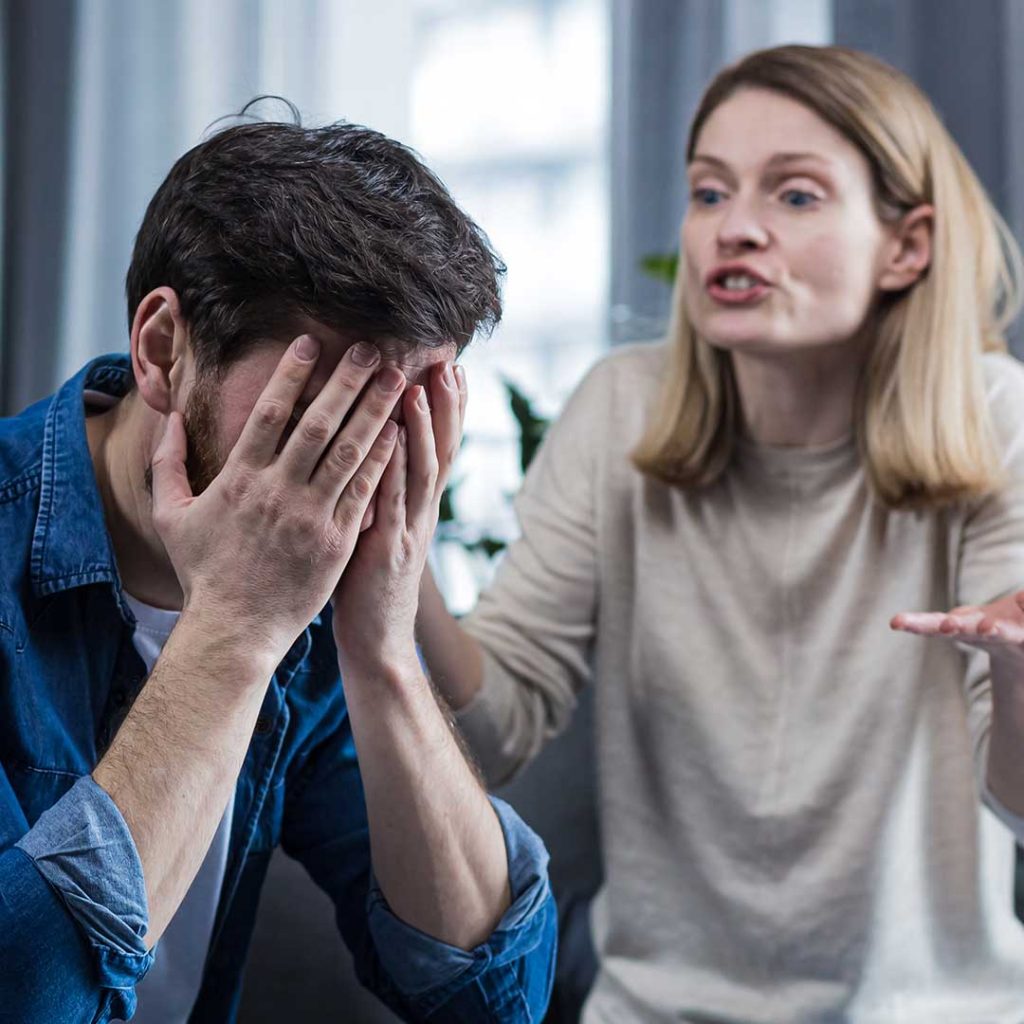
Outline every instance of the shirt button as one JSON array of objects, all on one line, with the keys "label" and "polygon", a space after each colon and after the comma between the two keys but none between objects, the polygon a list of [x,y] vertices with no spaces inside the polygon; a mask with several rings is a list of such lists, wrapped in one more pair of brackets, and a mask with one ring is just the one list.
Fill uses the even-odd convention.
[{"label": "shirt button", "polygon": [[254,729],[254,735],[267,735],[271,730],[271,722],[269,716],[261,714],[257,718]]}]

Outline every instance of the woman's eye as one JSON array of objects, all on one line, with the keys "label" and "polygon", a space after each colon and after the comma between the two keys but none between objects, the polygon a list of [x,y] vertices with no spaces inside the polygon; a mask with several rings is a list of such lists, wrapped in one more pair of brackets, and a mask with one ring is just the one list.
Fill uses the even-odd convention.
[{"label": "woman's eye", "polygon": [[787,205],[798,208],[803,208],[813,205],[819,201],[819,197],[812,193],[803,190],[795,189],[789,189],[782,193],[780,199]]},{"label": "woman's eye", "polygon": [[691,197],[693,201],[701,205],[708,206],[716,205],[724,199],[724,194],[720,191],[716,189],[708,187],[700,187],[692,190]]}]

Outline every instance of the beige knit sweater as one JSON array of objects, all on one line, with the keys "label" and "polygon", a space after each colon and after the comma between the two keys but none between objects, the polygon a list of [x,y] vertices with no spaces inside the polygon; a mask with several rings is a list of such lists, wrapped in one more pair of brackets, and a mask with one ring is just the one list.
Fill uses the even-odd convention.
[{"label": "beige knit sweater", "polygon": [[987,388],[1013,482],[1004,494],[973,507],[940,513],[887,512],[871,500],[852,440],[812,451],[744,445],[723,481],[704,493],[684,493],[641,477],[628,462],[665,367],[664,345],[619,349],[586,377],[538,455],[517,502],[522,533],[467,625],[486,650],[485,688],[459,719],[490,778],[497,782],[524,764],[571,715],[577,690],[592,680],[597,689],[597,748],[605,885],[594,912],[601,971],[585,1012],[586,1024],[644,1022],[840,1022],[938,1024],[1024,1021],[1024,932],[1012,914],[1013,834],[979,799],[977,768],[984,760],[990,711],[987,658],[940,640],[924,640],[888,630],[893,613],[981,602],[1024,585],[1024,370],[1007,356],[985,356]]}]

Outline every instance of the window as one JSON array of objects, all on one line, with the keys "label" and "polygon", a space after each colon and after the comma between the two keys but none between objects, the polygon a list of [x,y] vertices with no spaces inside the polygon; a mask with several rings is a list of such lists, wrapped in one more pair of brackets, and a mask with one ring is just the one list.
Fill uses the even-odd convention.
[{"label": "window", "polygon": [[[507,378],[528,395],[542,414],[552,415],[607,344],[608,221],[606,148],[609,81],[608,0],[418,0],[417,62],[413,75],[410,141],[484,230],[507,265],[504,319],[491,339],[478,341],[463,356],[471,387],[464,448],[456,473],[454,504],[464,540],[486,535],[508,538],[515,528],[508,499],[520,482],[518,437],[502,380]],[[455,612],[470,607],[490,570],[485,558],[468,558],[457,543],[440,544],[438,565],[440,581]]]}]

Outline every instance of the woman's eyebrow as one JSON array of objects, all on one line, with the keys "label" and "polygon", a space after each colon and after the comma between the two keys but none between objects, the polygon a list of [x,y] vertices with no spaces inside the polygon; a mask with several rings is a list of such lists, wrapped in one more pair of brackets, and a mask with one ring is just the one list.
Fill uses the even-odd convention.
[{"label": "woman's eyebrow", "polygon": [[[765,165],[766,169],[774,169],[780,166],[798,162],[812,162],[827,166],[831,165],[831,161],[817,153],[809,152],[781,152],[772,155]],[[730,165],[724,160],[708,153],[697,153],[691,159],[691,164],[701,162],[726,171],[730,171]]]},{"label": "woman's eyebrow", "polygon": [[723,160],[710,154],[697,153],[690,159],[690,164],[700,162],[709,164],[717,168],[728,171],[730,166]]},{"label": "woman's eyebrow", "polygon": [[832,162],[827,158],[812,152],[786,152],[774,154],[767,163],[765,167],[772,169],[793,163],[802,163],[811,162],[826,166],[830,166]]}]

